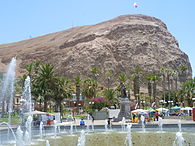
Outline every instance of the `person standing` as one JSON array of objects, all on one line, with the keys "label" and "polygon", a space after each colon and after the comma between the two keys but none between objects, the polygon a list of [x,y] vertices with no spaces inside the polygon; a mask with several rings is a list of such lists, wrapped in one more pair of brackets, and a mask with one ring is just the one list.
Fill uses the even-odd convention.
[{"label": "person standing", "polygon": [[157,121],[158,121],[159,117],[158,111],[156,111],[155,116]]}]

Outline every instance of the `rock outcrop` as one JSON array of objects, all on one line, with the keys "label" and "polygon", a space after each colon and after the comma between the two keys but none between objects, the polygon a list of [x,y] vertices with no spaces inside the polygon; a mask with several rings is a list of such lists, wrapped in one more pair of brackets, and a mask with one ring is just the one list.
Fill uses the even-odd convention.
[{"label": "rock outcrop", "polygon": [[[133,69],[138,66],[145,72],[159,72],[160,67],[162,66],[179,71],[179,66],[184,65],[188,66],[186,78],[191,78],[192,74],[191,66],[187,55],[179,49],[179,45],[177,41],[167,29],[166,25],[160,20],[153,17],[142,15],[124,15],[111,20],[94,25],[86,26],[81,26],[73,28],[67,30],[46,35],[22,41],[14,43],[0,45],[0,68],[2,72],[5,71],[6,64],[10,61],[11,57],[17,56],[18,64],[18,74],[24,73],[24,65],[31,63],[36,60],[39,60],[45,63],[52,63],[55,67],[58,74],[73,77],[77,75],[87,76],[92,68],[95,67],[99,68],[102,72],[106,70],[111,70],[118,74],[122,73],[131,74]],[[103,74],[99,81],[103,81]]]}]

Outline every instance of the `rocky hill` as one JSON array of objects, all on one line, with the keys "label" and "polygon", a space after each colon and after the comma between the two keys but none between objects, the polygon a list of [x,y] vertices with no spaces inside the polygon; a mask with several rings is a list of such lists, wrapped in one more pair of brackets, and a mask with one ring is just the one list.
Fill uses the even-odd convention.
[{"label": "rocky hill", "polygon": [[[46,35],[22,41],[14,43],[0,45],[0,71],[3,72],[7,64],[13,56],[17,56],[18,69],[18,75],[24,73],[23,69],[25,64],[31,63],[36,60],[39,60],[45,63],[50,63],[54,64],[58,74],[65,75],[69,77],[73,77],[77,75],[87,76],[92,68],[95,67],[99,68],[102,72],[106,70],[111,70],[118,74],[122,73],[131,74],[133,69],[138,66],[145,72],[159,72],[160,67],[164,66],[179,71],[179,66],[184,65],[188,66],[186,78],[191,78],[192,74],[191,66],[187,55],[179,49],[179,45],[176,39],[167,29],[166,25],[160,20],[153,17],[142,15],[124,15],[111,20],[93,25],[76,27],[67,30]],[[105,76],[101,76],[100,80],[101,82]]]}]

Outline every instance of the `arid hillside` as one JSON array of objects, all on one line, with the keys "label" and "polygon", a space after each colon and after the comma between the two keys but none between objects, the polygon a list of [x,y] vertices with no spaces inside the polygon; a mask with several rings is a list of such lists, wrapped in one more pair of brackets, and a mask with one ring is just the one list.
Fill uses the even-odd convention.
[{"label": "arid hillside", "polygon": [[[24,65],[31,63],[36,60],[39,60],[45,63],[52,63],[56,69],[56,73],[70,77],[74,77],[77,75],[86,76],[90,74],[90,70],[94,67],[99,68],[103,72],[107,70],[115,72],[116,74],[115,78],[117,78],[117,74],[124,73],[130,75],[135,67],[140,67],[144,72],[159,73],[160,67],[165,67],[173,69],[179,72],[179,66],[184,65],[188,66],[187,73],[185,78],[191,78],[192,74],[191,66],[187,55],[180,50],[178,42],[175,38],[168,30],[165,24],[160,20],[153,17],[142,15],[124,15],[105,22],[87,26],[81,26],[73,28],[67,30],[46,35],[18,42],[14,43],[0,45],[0,71],[4,72],[7,65],[13,56],[17,56],[17,75],[24,73]],[[104,75],[103,74],[99,79],[102,83],[104,79]]]}]

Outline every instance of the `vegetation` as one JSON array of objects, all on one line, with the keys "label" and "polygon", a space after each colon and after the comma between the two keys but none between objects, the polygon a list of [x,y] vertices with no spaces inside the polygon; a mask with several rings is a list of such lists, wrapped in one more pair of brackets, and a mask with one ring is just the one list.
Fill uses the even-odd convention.
[{"label": "vegetation", "polygon": [[[153,102],[158,106],[159,101],[163,99],[163,106],[170,106],[170,101],[173,101],[173,105],[184,106],[192,106],[193,104],[192,98],[194,98],[195,83],[195,79],[190,80],[186,81],[182,81],[182,85],[178,86],[178,79],[181,75],[185,76],[185,73],[187,69],[186,66],[180,66],[177,71],[164,67],[160,67],[160,73],[150,73],[144,74],[141,69],[137,67],[133,70],[131,75],[121,74],[118,75],[118,81],[114,81],[118,83],[118,85],[116,88],[112,88],[113,80],[114,73],[110,71],[104,71],[105,79],[105,87],[98,82],[100,74],[102,74],[98,68],[94,67],[91,71],[91,76],[85,78],[78,76],[71,80],[64,77],[56,74],[54,66],[50,64],[43,64],[38,61],[31,64],[25,66],[27,73],[20,77],[17,81],[17,93],[24,87],[24,82],[27,76],[30,76],[32,85],[32,91],[33,99],[37,106],[36,107],[37,109],[45,111],[57,111],[62,113],[64,110],[64,103],[66,98],[72,98],[74,93],[76,96],[76,101],[77,111],[79,108],[79,101],[80,95],[85,97],[86,103],[93,102],[93,104],[86,104],[85,111],[90,112],[96,110],[100,110],[105,107],[118,106],[119,102],[118,98],[122,95],[120,95],[121,85],[125,85],[127,92],[128,97],[132,102],[138,103],[139,107],[144,106],[142,101],[145,101],[145,106],[151,106]],[[139,92],[142,85],[148,85],[148,92],[144,94]],[[161,86],[163,88],[161,90],[157,90],[157,86]],[[96,101],[97,98],[101,98],[101,100]]]}]

